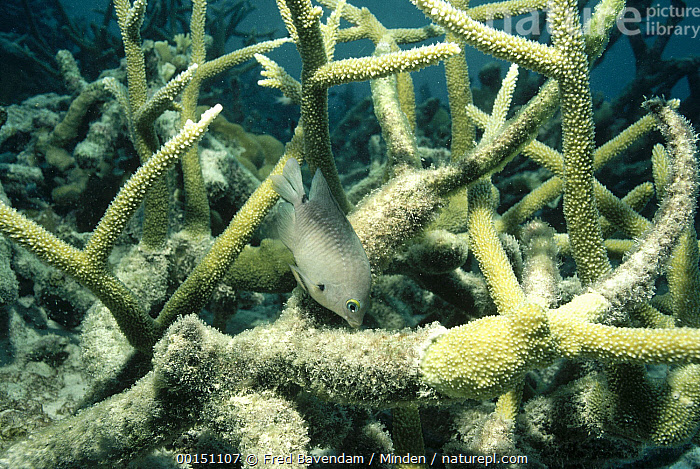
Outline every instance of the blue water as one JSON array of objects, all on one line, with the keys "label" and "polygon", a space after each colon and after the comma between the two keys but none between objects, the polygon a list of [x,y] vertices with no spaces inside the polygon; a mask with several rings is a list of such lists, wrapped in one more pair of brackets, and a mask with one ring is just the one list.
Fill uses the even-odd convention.
[{"label": "blue water", "polygon": [[[634,56],[627,40],[619,40],[610,50],[603,61],[592,72],[592,88],[609,99],[615,98],[634,74]],[[672,32],[670,41],[664,52],[664,58],[696,56],[700,45],[700,3],[690,0],[676,31]],[[386,27],[414,27],[427,24],[427,20],[422,13],[407,0],[358,0],[351,3],[356,6],[369,8]],[[275,30],[277,38],[286,34],[274,0],[253,0],[254,11],[241,22],[239,29],[243,31],[254,29],[258,31]],[[659,0],[638,14],[641,19],[639,28],[647,44],[651,44],[672,13],[668,9],[671,0]],[[76,23],[101,22],[101,12],[108,6],[110,0],[96,0],[88,2],[80,0],[60,0],[69,18]],[[446,102],[443,68],[439,65],[414,73],[414,78],[417,90],[423,90],[423,95],[435,96]],[[285,66],[292,75],[298,76],[300,65],[292,44],[273,52],[269,55]],[[369,41],[361,41],[350,45],[339,44],[336,57],[341,58],[371,54],[373,47]],[[477,74],[482,67],[495,59],[469,48],[467,55],[472,82],[478,85]],[[0,31],[27,34],[27,22],[21,16],[9,24],[0,21]],[[673,89],[670,97],[685,98],[689,92],[687,80],[683,79]],[[353,92],[362,94],[370,92],[367,84],[352,85]],[[21,0],[9,0],[4,8],[21,10]],[[226,44],[231,51],[242,45],[241,38],[233,38]],[[56,17],[44,19],[45,24],[57,28],[61,21]],[[527,15],[513,19],[513,25],[526,21]],[[119,34],[113,21],[109,30],[115,35]],[[52,46],[50,42],[51,35],[44,31],[48,48]],[[471,5],[486,4],[486,0],[472,0]],[[209,3],[215,5],[226,5],[225,0]],[[635,12],[631,11],[626,16],[634,19]],[[52,5],[54,0],[44,0],[46,5]],[[503,28],[503,22],[497,21],[495,26]],[[502,74],[507,70],[507,64],[503,63]],[[117,67],[116,57],[110,66]],[[31,6],[39,3],[29,1]],[[339,94],[343,89],[335,89]],[[66,44],[56,45],[65,48]]]},{"label": "blue water", "polygon": [[[601,92],[609,99],[619,94],[634,73],[634,58],[628,41],[618,41],[607,54],[606,59],[593,70],[591,80],[593,90]],[[417,27],[427,24],[425,16],[407,0],[357,0],[350,3],[358,7],[367,7],[386,27]],[[664,54],[665,58],[697,55],[700,48],[700,2],[690,0],[679,26],[684,29],[674,32]],[[274,0],[253,0],[254,10],[240,25],[241,31],[255,27],[258,31],[276,29],[279,36],[285,35],[285,30]],[[657,16],[642,18],[639,28],[649,45],[672,13],[664,8],[670,7],[670,0],[654,1],[651,7]],[[428,88],[431,95],[446,99],[442,65],[413,73],[417,88]],[[98,0],[87,2],[80,0],[62,0],[67,12],[72,16],[88,20],[100,20],[95,11],[105,9],[109,0]],[[293,74],[298,73],[299,67],[297,54],[289,49],[294,46],[288,46],[270,54]],[[338,46],[337,58],[371,54],[373,48],[369,41]],[[479,69],[494,59],[471,48],[467,54],[473,83]],[[673,90],[672,97],[685,98],[689,93],[687,81],[683,79]],[[231,49],[240,48],[241,40],[235,39],[228,42]],[[354,85],[355,90],[369,91],[366,84]],[[472,0],[472,6],[489,2],[485,0]],[[626,16],[634,19],[634,12],[629,12]],[[508,65],[504,63],[502,70],[504,75]],[[496,26],[502,26],[502,22],[496,22]],[[647,12],[641,11],[642,17]]]}]

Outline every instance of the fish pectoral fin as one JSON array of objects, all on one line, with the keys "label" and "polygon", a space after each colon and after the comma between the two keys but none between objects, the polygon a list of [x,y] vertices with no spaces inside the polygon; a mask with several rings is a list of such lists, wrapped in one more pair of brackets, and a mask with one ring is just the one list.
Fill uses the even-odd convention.
[{"label": "fish pectoral fin", "polygon": [[308,292],[308,289],[306,285],[303,280],[303,275],[299,269],[295,266],[290,264],[290,268],[297,282],[304,290]]},{"label": "fish pectoral fin", "polygon": [[314,297],[322,293],[325,289],[325,284],[317,284],[312,281],[300,270],[295,265],[290,265],[292,272],[300,286],[306,291]]}]

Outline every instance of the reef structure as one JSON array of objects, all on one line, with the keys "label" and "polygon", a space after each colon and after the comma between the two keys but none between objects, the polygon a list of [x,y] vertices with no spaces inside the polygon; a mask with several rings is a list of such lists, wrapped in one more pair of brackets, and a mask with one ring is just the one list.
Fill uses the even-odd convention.
[{"label": "reef structure", "polygon": [[[149,98],[139,29],[146,13],[146,0],[114,0],[126,52],[127,85],[110,78],[103,82],[123,109],[132,143],[143,164],[125,183],[82,249],[73,247],[4,203],[0,204],[0,231],[43,261],[76,279],[96,296],[113,317],[125,339],[151,366],[130,387],[13,444],[0,457],[0,467],[107,467],[141,458],[197,428],[211,441],[243,456],[242,467],[309,467],[313,451],[334,446],[313,425],[351,427],[367,420],[322,415],[334,406],[392,410],[394,427],[390,444],[383,429],[363,427],[364,448],[382,448],[399,456],[425,454],[419,408],[454,406],[452,416],[468,414],[470,400],[497,399],[494,408],[473,415],[470,438],[453,439],[442,452],[513,455],[527,451],[544,466],[556,458],[522,430],[542,419],[558,420],[589,434],[587,444],[616,445],[626,458],[646,445],[678,446],[697,441],[700,418],[700,358],[698,244],[693,225],[697,191],[696,134],[677,110],[677,101],[647,100],[645,116],[602,146],[595,145],[589,68],[602,53],[625,1],[600,0],[584,29],[575,0],[513,0],[470,8],[467,1],[413,0],[435,24],[415,29],[387,29],[367,10],[334,0],[320,2],[332,12],[322,24],[323,9],[307,0],[277,1],[290,38],[264,42],[206,62],[204,31],[206,2],[195,0],[191,19],[192,49],[189,66]],[[338,326],[297,288],[277,319],[230,337],[197,318],[231,270],[250,281],[253,267],[271,263],[267,255],[243,261],[246,245],[278,198],[267,178],[259,184],[220,236],[212,238],[197,144],[222,108],[216,105],[196,118],[195,109],[202,80],[254,56],[264,67],[262,85],[277,88],[301,107],[300,125],[270,175],[279,175],[291,156],[321,170],[365,248],[375,278],[402,270],[467,309],[480,301],[463,267],[471,250],[494,313],[451,327],[435,323],[415,329],[351,331]],[[180,160],[184,182],[185,220],[180,236],[191,246],[204,243],[209,249],[156,312],[117,277],[108,261],[118,238],[143,202],[143,235],[137,251],[146,258],[170,243],[166,171]],[[336,84],[372,80],[372,99],[386,145],[386,163],[366,182],[375,189],[353,207],[340,181],[331,147],[327,107],[327,90]],[[422,169],[416,135],[415,101],[409,72],[444,61],[452,115],[451,157],[444,165]],[[653,187],[647,183],[618,199],[596,179],[594,172],[655,128],[666,142],[652,151],[654,190],[661,203],[652,221],[638,214]],[[512,63],[489,115],[472,105],[463,50],[468,46]],[[521,152],[553,174],[501,215],[497,215],[498,192],[490,179]],[[484,21],[546,7],[552,44],[533,41],[488,26]],[[541,395],[529,388],[527,374],[560,366],[563,361],[593,363],[587,372]],[[519,66],[548,77],[538,94],[508,118]],[[299,81],[264,54],[290,40],[297,46],[303,66]],[[160,147],[154,128],[155,119],[170,107],[179,110],[180,131]],[[333,60],[336,43],[367,38],[376,45],[373,56]],[[538,131],[558,109],[561,114],[563,144],[560,152],[536,140]],[[534,214],[561,194],[566,233],[557,233]],[[578,282],[560,277],[558,255],[572,256]],[[448,41],[412,49],[398,47],[444,34]],[[552,432],[560,449],[580,433]],[[666,365],[662,378],[649,378],[648,365]],[[655,283],[664,272],[668,292],[654,296]],[[304,455],[290,463],[263,455]],[[621,251],[626,255],[614,268],[608,254]],[[610,239],[618,231],[636,241]],[[341,18],[353,26],[340,28]]]}]

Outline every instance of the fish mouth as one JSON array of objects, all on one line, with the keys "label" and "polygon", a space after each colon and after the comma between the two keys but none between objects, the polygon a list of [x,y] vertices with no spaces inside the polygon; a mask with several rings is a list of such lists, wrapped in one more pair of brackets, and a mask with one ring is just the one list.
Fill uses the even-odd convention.
[{"label": "fish mouth", "polygon": [[362,318],[358,319],[354,318],[346,318],[346,320],[351,327],[355,329],[359,328],[362,324]]}]

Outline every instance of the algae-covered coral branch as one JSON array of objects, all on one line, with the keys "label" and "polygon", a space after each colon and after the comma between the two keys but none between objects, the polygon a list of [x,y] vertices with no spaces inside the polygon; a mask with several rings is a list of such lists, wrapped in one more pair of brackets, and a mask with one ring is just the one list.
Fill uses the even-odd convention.
[{"label": "algae-covered coral branch", "polygon": [[187,149],[198,142],[207,127],[220,111],[222,107],[218,106],[204,113],[199,123],[189,122],[178,135],[169,141],[141,167],[118,194],[93,233],[92,238],[82,252],[70,246],[3,203],[0,204],[0,222],[3,233],[26,247],[47,263],[73,276],[86,286],[109,307],[129,341],[136,348],[148,353],[159,336],[153,321],[139,304],[137,299],[106,269],[106,261],[115,240],[123,230],[125,225],[142,202],[149,189],[169,168],[173,166]]},{"label": "algae-covered coral branch", "polygon": [[[226,229],[216,240],[207,254],[168,301],[157,320],[162,327],[166,327],[178,316],[192,312],[196,314],[205,306],[213,291],[226,273],[231,264],[241,252],[259,226],[265,216],[278,199],[277,193],[273,190],[271,181],[268,177],[254,192],[239,211]],[[303,162],[303,153],[301,149],[301,127],[288,145],[285,154],[278,162],[271,175],[280,175],[289,158],[295,158]]]}]

